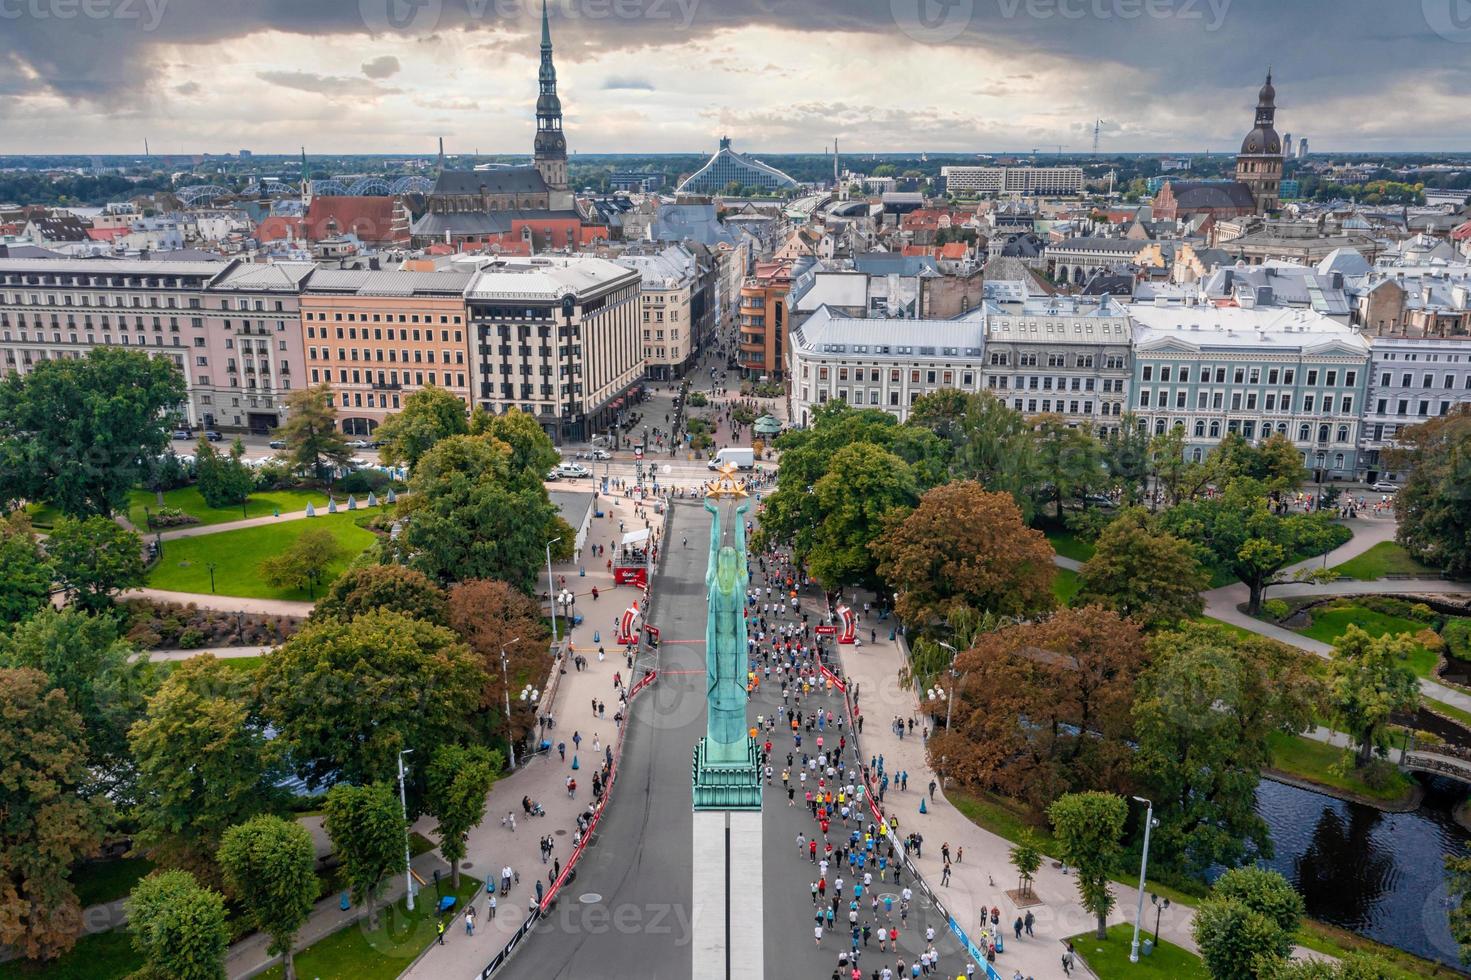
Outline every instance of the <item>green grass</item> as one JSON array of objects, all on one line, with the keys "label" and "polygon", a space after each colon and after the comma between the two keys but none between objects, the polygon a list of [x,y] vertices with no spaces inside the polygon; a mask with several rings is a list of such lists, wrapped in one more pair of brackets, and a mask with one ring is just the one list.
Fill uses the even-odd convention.
[{"label": "green grass", "polygon": [[1456,720],[1471,729],[1471,713],[1438,700],[1422,696],[1422,704],[1426,707],[1434,710]]},{"label": "green grass", "polygon": [[1067,605],[1080,589],[1080,581],[1078,573],[1068,569],[1057,567],[1055,573],[1052,588],[1055,595],[1061,605]]},{"label": "green grass", "polygon": [[[379,927],[375,930],[368,929],[366,917],[296,953],[295,964],[298,976],[324,980],[393,980],[437,937],[434,922],[435,893],[432,884],[421,891],[414,912],[407,911],[402,900],[379,912]],[[462,875],[457,909],[462,909],[465,900],[480,888],[476,875]],[[283,976],[283,968],[277,965],[259,975],[267,980],[277,980]],[[446,941],[462,942],[466,940],[461,922],[456,927],[460,932]],[[449,894],[448,879],[441,886]]]},{"label": "green grass", "polygon": [[1195,621],[1221,628],[1240,638],[1251,639],[1259,639],[1263,636],[1244,627],[1208,616],[1202,615]]},{"label": "green grass", "polygon": [[252,657],[228,658],[218,658],[225,667],[231,670],[246,672],[256,671],[262,663],[263,657],[259,656]]},{"label": "green grass", "polygon": [[[253,493],[246,501],[243,514],[240,505],[214,509],[208,506],[194,485],[164,492],[165,507],[183,511],[199,519],[200,524],[209,525],[272,515],[278,509],[282,514],[303,511],[309,501],[320,511],[324,511],[329,499],[324,491],[291,489]],[[147,530],[145,508],[157,511],[157,496],[151,491],[136,489],[129,492],[127,516],[136,529]],[[346,495],[338,494],[343,507]]]},{"label": "green grass", "polygon": [[283,600],[309,600],[308,590],[271,587],[259,578],[258,566],[262,561],[281,552],[307,529],[330,529],[345,554],[330,566],[323,584],[340,575],[349,562],[373,542],[374,534],[355,525],[356,513],[340,512],[336,514],[166,541],[162,558],[152,570],[147,581],[148,587],[173,591],[207,593],[211,590],[208,563],[215,562],[215,592],[222,595]]},{"label": "green grass", "polygon": [[1417,561],[1400,545],[1391,541],[1376,544],[1361,554],[1331,569],[1344,578],[1366,581],[1380,579],[1388,575],[1412,575],[1433,578],[1439,575],[1439,571]]},{"label": "green grass", "polygon": [[34,977],[49,980],[121,980],[143,967],[143,957],[133,950],[130,935],[124,928],[116,931],[84,934],[71,951],[48,963],[43,964],[25,960],[15,960],[0,964],[0,980],[29,980]]},{"label": "green grass", "polygon": [[79,901],[83,908],[111,902],[127,895],[137,881],[148,874],[154,867],[152,862],[143,858],[119,858],[110,860],[83,863],[74,869],[71,878]]},{"label": "green grass", "polygon": [[1450,973],[1439,965],[1397,948],[1385,945],[1323,922],[1306,919],[1296,937],[1297,943],[1307,948],[1340,959],[1353,952],[1372,954],[1384,960],[1392,980],[1414,980],[1421,977]]},{"label": "green grass", "polygon": [[1057,554],[1080,562],[1086,562],[1094,555],[1095,547],[1093,543],[1080,539],[1071,531],[1064,529],[1048,529],[1045,533],[1048,540]]},{"label": "green grass", "polygon": [[29,516],[34,527],[49,530],[54,526],[55,522],[61,515],[60,511],[53,505],[42,503],[34,503],[26,506],[25,511]]},{"label": "green grass", "polygon": [[1035,836],[1041,849],[1045,852],[1055,843],[1049,828],[1034,826],[1028,819],[1024,808],[1013,801],[992,793],[972,793],[955,787],[946,791],[946,797],[965,817],[983,829],[1013,842],[1019,840],[1024,831],[1030,830]]},{"label": "green grass", "polygon": [[1351,763],[1346,763],[1349,754],[1346,749],[1298,736],[1273,733],[1269,738],[1272,768],[1299,778],[1368,798],[1386,801],[1398,801],[1407,797],[1413,786],[1412,778],[1394,769],[1388,786],[1379,790],[1370,785],[1355,772]]},{"label": "green grass", "polygon": [[1130,980],[1209,980],[1209,975],[1200,957],[1163,939],[1148,957],[1142,956],[1142,942],[1153,934],[1141,929],[1141,956],[1137,963],[1129,962],[1134,926],[1130,923],[1120,923],[1107,928],[1107,939],[1099,940],[1094,929],[1071,938],[1076,953],[1100,980],[1112,980],[1126,977]]},{"label": "green grass", "polygon": [[[1355,625],[1373,637],[1388,635],[1415,634],[1429,627],[1425,623],[1372,610],[1349,600],[1338,601],[1317,606],[1308,611],[1311,621],[1308,626],[1293,631],[1310,638],[1332,645],[1345,633],[1349,625]],[[1406,661],[1419,677],[1432,677],[1438,661],[1437,654],[1418,644]]]}]

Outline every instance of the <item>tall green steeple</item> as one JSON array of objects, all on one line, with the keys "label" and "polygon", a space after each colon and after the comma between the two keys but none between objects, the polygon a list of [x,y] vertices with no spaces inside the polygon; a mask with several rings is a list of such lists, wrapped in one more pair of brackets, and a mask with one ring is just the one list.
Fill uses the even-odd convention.
[{"label": "tall green steeple", "polygon": [[567,154],[560,100],[558,96],[547,2],[543,0],[538,93],[536,108],[537,129],[534,141],[534,164],[541,173],[548,187],[554,190],[565,190],[567,186]]}]

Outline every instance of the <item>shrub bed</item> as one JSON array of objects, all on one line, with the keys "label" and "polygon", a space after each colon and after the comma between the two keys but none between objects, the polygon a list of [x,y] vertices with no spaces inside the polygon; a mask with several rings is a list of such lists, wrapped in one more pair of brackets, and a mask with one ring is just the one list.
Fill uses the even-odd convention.
[{"label": "shrub bed", "polygon": [[136,598],[120,604],[127,639],[140,649],[195,649],[212,646],[261,646],[279,643],[295,633],[303,621],[297,617],[200,609],[193,604],[185,605]]}]

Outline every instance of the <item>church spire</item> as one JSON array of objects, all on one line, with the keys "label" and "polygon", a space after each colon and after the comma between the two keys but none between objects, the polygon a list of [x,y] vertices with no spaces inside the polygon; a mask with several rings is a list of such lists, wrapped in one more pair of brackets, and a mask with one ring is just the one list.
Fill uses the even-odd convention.
[{"label": "church spire", "polygon": [[558,96],[547,0],[543,0],[540,63],[538,74],[538,97],[536,105],[537,130],[534,142],[534,164],[551,190],[565,191],[567,187],[566,141],[562,128],[562,107]]}]

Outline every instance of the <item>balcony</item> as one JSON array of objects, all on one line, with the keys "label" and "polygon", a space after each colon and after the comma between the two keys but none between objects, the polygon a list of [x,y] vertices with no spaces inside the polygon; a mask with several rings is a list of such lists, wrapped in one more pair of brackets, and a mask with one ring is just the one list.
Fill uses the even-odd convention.
[{"label": "balcony", "polygon": [[371,384],[372,390],[385,391],[398,391],[402,389],[402,384],[395,382],[375,382]]}]

